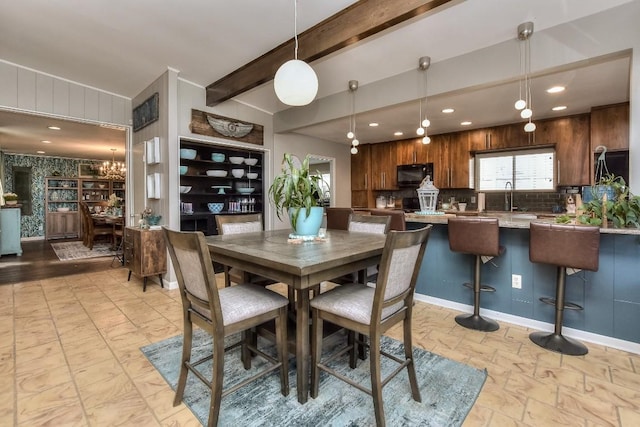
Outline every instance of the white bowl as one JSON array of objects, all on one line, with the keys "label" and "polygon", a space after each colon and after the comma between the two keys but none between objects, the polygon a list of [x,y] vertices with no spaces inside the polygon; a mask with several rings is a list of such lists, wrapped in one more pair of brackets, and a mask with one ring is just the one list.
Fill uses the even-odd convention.
[{"label": "white bowl", "polygon": [[244,158],[242,157],[229,157],[229,161],[233,164],[242,164],[244,160]]},{"label": "white bowl", "polygon": [[258,173],[252,172],[251,173],[247,173],[247,178],[252,179],[257,179],[258,175]]},{"label": "white bowl", "polygon": [[69,212],[70,210],[70,208],[68,207],[58,207],[57,210],[57,212]]},{"label": "white bowl", "polygon": [[252,166],[257,164],[258,160],[257,158],[245,158],[244,161],[245,164]]},{"label": "white bowl", "polygon": [[206,173],[208,176],[215,177],[226,177],[228,173],[227,171],[223,170],[207,170]]},{"label": "white bowl", "polygon": [[192,186],[180,186],[180,193],[188,193],[192,188]]},{"label": "white bowl", "polygon": [[255,188],[251,187],[246,187],[244,188],[238,188],[236,189],[238,193],[243,194],[250,194],[254,192]]},{"label": "white bowl", "polygon": [[232,169],[231,171],[232,175],[236,178],[241,178],[243,177],[245,172],[244,169]]}]

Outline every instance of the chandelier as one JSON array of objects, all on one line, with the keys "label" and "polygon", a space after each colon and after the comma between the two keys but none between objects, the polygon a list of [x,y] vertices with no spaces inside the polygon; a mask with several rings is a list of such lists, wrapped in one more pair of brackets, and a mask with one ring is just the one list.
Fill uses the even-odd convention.
[{"label": "chandelier", "polygon": [[100,167],[101,174],[105,179],[116,180],[123,180],[125,177],[126,169],[124,163],[115,161],[115,152],[118,149],[112,148],[112,162],[106,161]]}]

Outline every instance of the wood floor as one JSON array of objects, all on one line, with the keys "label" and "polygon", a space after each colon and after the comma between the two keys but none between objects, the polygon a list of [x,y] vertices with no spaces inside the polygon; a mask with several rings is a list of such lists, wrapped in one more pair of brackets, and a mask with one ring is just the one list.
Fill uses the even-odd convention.
[{"label": "wood floor", "polygon": [[[199,424],[185,405],[172,407],[173,392],[140,352],[139,347],[182,333],[182,318],[179,295],[176,290],[162,289],[153,282],[143,294],[141,279],[134,277],[128,282],[126,268],[108,266],[111,260],[74,263],[70,266],[57,266],[43,245],[41,260],[26,254],[19,260],[3,256],[0,260],[0,276],[7,270],[17,279],[0,287],[0,426],[190,426]],[[577,357],[564,356],[543,350],[530,342],[527,328],[502,323],[499,331],[488,333],[471,331],[458,326],[453,319],[458,312],[418,302],[414,311],[414,345],[488,371],[488,378],[476,403],[465,422],[464,426],[640,426],[640,356],[589,343],[589,355]],[[393,328],[389,335],[400,339],[400,328]]]},{"label": "wood floor", "polygon": [[[0,285],[14,283],[44,279],[68,275],[100,271],[111,268],[111,257],[95,258],[61,262],[58,258],[47,240],[38,240],[22,242],[23,256],[7,255],[0,257]],[[65,240],[55,240],[59,242]]]}]

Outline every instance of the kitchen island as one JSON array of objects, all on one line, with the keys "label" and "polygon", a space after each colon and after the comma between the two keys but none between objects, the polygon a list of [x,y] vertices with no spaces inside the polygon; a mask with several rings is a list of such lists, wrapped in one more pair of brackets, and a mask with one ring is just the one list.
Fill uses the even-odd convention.
[{"label": "kitchen island", "polygon": [[[632,351],[640,352],[640,284],[640,230],[601,228],[599,268],[597,272],[581,271],[567,277],[566,300],[584,306],[584,311],[564,310],[564,324],[567,335]],[[540,297],[553,297],[555,293],[556,268],[550,265],[534,264],[529,261],[529,226],[534,214],[489,213],[484,215],[498,217],[500,228],[500,244],[506,248],[506,252],[482,266],[482,282],[496,287],[496,292],[482,295],[482,310],[495,311],[487,316],[540,329],[552,330],[555,308],[539,301]],[[471,306],[473,294],[461,284],[470,281],[473,276],[471,256],[452,252],[449,248],[447,229],[448,216],[443,215],[429,215],[405,214],[410,229],[421,223],[434,224],[416,288],[417,298],[458,309],[464,309],[463,305]],[[521,289],[512,288],[512,275],[521,275]],[[539,218],[534,221],[554,222],[554,218]]]}]

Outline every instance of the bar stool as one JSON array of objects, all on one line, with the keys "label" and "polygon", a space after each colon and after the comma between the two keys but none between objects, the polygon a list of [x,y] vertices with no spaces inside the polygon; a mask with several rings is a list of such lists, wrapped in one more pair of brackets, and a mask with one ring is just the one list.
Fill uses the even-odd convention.
[{"label": "bar stool", "polygon": [[474,295],[474,311],[472,315],[463,314],[456,316],[455,320],[459,325],[471,329],[488,332],[499,330],[499,324],[493,320],[484,318],[479,315],[480,303],[480,292],[495,292],[495,288],[481,284],[481,265],[482,257],[493,257],[504,253],[504,247],[499,246],[499,233],[498,218],[450,218],[448,222],[448,236],[450,249],[455,252],[475,255],[474,274],[474,283],[463,283],[467,287],[473,289]]},{"label": "bar stool", "polygon": [[565,302],[566,269],[570,268],[597,271],[599,266],[599,252],[600,232],[598,227],[552,224],[532,222],[530,226],[530,233],[529,256],[531,262],[557,265],[556,294],[555,299],[544,297],[540,298],[541,302],[555,306],[555,321],[553,333],[539,332],[532,332],[529,337],[535,344],[552,351],[568,355],[584,355],[588,353],[587,347],[580,342],[563,336],[562,331],[563,315],[564,309],[582,310],[583,308],[577,304]]}]

